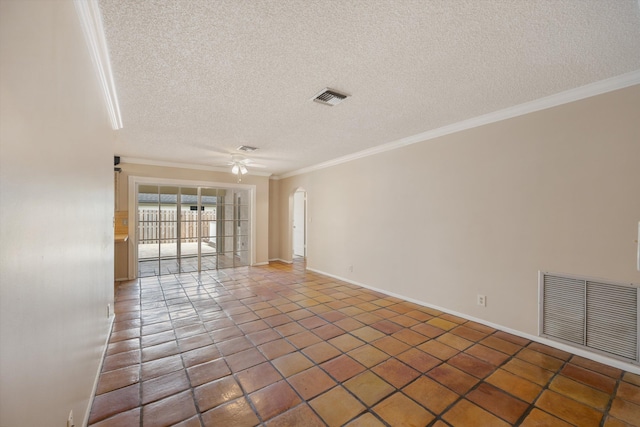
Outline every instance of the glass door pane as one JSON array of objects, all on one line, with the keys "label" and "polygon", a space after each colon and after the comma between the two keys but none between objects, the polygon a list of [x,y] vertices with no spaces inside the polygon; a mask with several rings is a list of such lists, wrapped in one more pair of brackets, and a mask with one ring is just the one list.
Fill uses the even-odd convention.
[{"label": "glass door pane", "polygon": [[201,270],[209,270],[218,268],[217,259],[217,223],[216,219],[217,209],[217,196],[218,190],[214,188],[201,188],[201,220],[200,224],[201,230]]},{"label": "glass door pane", "polygon": [[159,187],[152,185],[140,185],[138,191],[138,277],[154,276],[159,274],[159,239],[158,235],[159,231],[158,223],[159,217],[159,196],[158,198]]},{"label": "glass door pane", "polygon": [[198,229],[199,225],[198,218],[198,199],[197,188],[193,187],[182,187],[180,198],[180,246],[181,250],[180,267],[180,272],[191,272],[198,271]]},{"label": "glass door pane", "polygon": [[160,209],[159,228],[160,256],[160,274],[170,274],[179,272],[178,261],[180,257],[178,242],[178,220],[177,205],[178,201],[179,187],[169,186],[161,186],[159,190]]}]

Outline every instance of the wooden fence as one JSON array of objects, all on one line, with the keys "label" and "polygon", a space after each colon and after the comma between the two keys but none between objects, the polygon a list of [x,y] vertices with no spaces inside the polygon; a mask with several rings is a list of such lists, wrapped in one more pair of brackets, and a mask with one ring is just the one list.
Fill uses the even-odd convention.
[{"label": "wooden fence", "polygon": [[[177,214],[176,210],[141,209],[138,212],[138,238],[140,243],[157,243],[161,240],[165,241],[178,238],[178,229]],[[183,242],[197,242],[198,230],[198,211],[181,211],[180,226],[180,235]],[[206,238],[209,234],[209,224],[217,219],[215,211],[201,211],[202,236]]]}]

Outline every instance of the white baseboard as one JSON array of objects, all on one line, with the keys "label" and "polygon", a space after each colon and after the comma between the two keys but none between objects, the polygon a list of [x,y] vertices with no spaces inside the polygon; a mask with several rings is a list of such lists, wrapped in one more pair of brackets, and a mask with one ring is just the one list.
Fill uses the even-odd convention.
[{"label": "white baseboard", "polygon": [[101,356],[100,361],[96,374],[88,406],[86,410],[82,426],[84,427],[88,426],[88,423],[92,406],[96,393],[99,380],[107,350],[115,319],[115,314],[111,314],[109,321],[109,327],[108,332]]},{"label": "white baseboard", "polygon": [[264,261],[266,262],[261,262],[252,264],[252,266],[261,266],[268,265],[270,261]]},{"label": "white baseboard", "polygon": [[633,373],[640,375],[640,367],[636,365],[589,351],[585,349],[572,346],[550,340],[543,337],[533,335],[504,326],[448,309],[388,291],[383,289],[377,288],[352,280],[328,273],[307,266],[307,270],[324,275],[394,297],[402,299],[426,307],[435,309],[450,314],[478,323],[524,338],[586,358]]}]

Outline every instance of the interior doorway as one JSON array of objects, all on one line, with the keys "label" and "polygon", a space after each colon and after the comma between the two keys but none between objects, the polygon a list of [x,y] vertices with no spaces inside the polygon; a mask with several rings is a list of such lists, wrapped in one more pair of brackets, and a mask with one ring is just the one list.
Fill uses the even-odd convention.
[{"label": "interior doorway", "polygon": [[305,189],[298,189],[293,196],[293,233],[292,231],[293,239],[293,257],[306,257],[306,210],[307,208],[306,203],[307,195]]}]

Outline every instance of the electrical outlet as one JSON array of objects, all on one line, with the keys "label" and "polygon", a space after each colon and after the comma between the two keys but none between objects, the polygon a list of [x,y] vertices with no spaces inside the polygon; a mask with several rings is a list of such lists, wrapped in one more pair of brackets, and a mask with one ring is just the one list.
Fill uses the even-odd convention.
[{"label": "electrical outlet", "polygon": [[349,272],[353,272],[353,265],[349,265],[348,270]]},{"label": "electrical outlet", "polygon": [[486,297],[487,296],[478,294],[477,297],[477,304],[481,306],[486,306]]},{"label": "electrical outlet", "polygon": [[111,308],[110,304],[107,304],[107,318],[109,318],[111,314]]},{"label": "electrical outlet", "polygon": [[73,416],[73,411],[71,410],[68,417],[67,422],[67,427],[75,427]]}]

